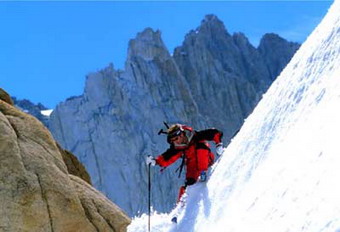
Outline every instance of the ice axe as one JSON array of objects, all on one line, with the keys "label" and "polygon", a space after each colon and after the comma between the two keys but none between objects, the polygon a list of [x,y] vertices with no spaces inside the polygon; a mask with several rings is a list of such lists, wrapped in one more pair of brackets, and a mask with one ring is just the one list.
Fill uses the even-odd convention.
[{"label": "ice axe", "polygon": [[[162,128],[158,133],[158,135],[163,134],[168,134],[166,130],[165,132]],[[167,129],[169,129],[170,128],[168,124],[164,121],[165,122],[163,122]]]}]

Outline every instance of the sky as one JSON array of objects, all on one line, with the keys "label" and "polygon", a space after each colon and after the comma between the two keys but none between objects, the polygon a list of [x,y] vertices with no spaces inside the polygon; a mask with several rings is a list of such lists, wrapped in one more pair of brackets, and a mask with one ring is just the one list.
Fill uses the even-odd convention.
[{"label": "sky", "polygon": [[70,97],[82,94],[87,74],[100,70],[112,63],[116,69],[123,69],[127,54],[128,40],[135,38],[137,33],[148,27],[161,31],[163,40],[171,54],[175,47],[181,45],[186,34],[199,26],[205,15],[214,14],[223,21],[229,33],[243,32],[254,46],[258,45],[260,38],[266,33],[276,33],[287,40],[302,43],[323,18],[333,1],[187,1],[99,1],[54,1],[50,2],[40,1],[0,1],[0,87],[4,88],[11,95],[21,99],[28,99],[35,103],[41,103],[49,108],[53,108],[59,103]]},{"label": "sky", "polygon": [[[151,217],[151,232],[158,232],[262,232],[340,232],[340,189],[339,185],[340,171],[339,167],[340,97],[339,93],[340,85],[340,0],[337,0],[327,17],[301,48],[293,59],[272,85],[252,113],[247,119],[239,132],[214,166],[209,180],[205,183],[197,183],[188,187],[184,206],[181,210],[181,204],[169,214],[159,214],[155,211]],[[147,231],[148,219],[147,214],[134,219],[128,228],[128,232]],[[178,223],[174,224],[170,221],[173,215],[178,215]]]}]

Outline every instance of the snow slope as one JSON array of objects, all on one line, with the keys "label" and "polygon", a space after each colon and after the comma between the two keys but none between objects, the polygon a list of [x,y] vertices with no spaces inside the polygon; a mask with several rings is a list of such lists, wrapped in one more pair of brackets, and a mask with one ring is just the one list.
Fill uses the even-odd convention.
[{"label": "snow slope", "polygon": [[[151,219],[152,227],[151,231],[214,232],[247,232],[251,231],[268,232],[327,231],[340,232],[340,101],[340,0],[336,0],[324,19],[307,40],[268,91],[223,155],[207,184],[198,184],[188,189],[187,206],[183,211],[178,225],[171,225],[170,215],[154,213]],[[127,231],[147,231],[147,215],[134,219]]]}]

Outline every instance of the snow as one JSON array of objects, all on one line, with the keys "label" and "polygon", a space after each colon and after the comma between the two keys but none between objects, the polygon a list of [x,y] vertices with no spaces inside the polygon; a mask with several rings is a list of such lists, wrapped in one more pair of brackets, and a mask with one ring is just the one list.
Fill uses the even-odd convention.
[{"label": "snow", "polygon": [[[246,232],[251,231],[272,232],[305,231],[340,232],[340,189],[339,185],[340,173],[340,64],[340,0],[336,0],[327,15],[310,36],[270,88],[252,114],[245,122],[240,132],[225,151],[219,163],[214,166],[214,171],[207,183],[199,183],[187,189],[187,204],[182,211],[178,225],[170,223],[172,213],[168,215],[154,212],[151,217],[151,231],[192,232]],[[129,232],[140,231],[147,231],[147,214],[134,219],[128,229]]]},{"label": "snow", "polygon": [[49,117],[53,111],[53,109],[48,109],[50,110],[42,110],[41,113],[43,115]]}]

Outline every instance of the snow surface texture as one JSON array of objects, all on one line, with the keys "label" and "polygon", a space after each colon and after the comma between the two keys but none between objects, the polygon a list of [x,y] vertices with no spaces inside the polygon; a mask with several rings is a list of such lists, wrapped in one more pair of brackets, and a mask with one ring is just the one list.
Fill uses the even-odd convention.
[{"label": "snow surface texture", "polygon": [[[340,232],[340,189],[339,185],[340,173],[340,106],[340,0],[336,0],[327,15],[303,45],[268,91],[223,155],[207,184],[200,183],[188,188],[187,204],[180,216],[178,225],[170,223],[171,215],[153,213],[151,220],[151,231],[212,232],[244,232],[255,231],[268,232],[325,231]],[[135,218],[127,231],[147,231],[147,214],[139,218]]]}]

